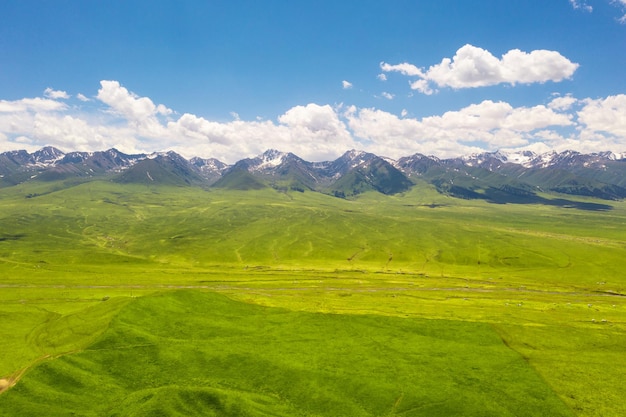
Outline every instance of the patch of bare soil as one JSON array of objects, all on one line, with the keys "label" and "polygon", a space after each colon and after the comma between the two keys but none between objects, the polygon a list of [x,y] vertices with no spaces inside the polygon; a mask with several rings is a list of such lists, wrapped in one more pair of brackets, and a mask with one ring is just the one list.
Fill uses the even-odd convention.
[{"label": "patch of bare soil", "polygon": [[0,393],[1,393],[8,389],[11,385],[11,381],[8,379],[2,378],[4,379],[0,379]]}]

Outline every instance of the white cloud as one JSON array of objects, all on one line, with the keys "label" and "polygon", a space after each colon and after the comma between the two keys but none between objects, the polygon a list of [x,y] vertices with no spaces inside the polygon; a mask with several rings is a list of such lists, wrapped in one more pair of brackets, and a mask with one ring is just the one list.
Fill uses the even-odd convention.
[{"label": "white cloud", "polygon": [[502,128],[509,129],[516,131],[527,132],[551,126],[571,126],[574,124],[569,115],[561,114],[557,113],[550,109],[542,105],[537,106],[516,108],[511,111],[502,123]]},{"label": "white cloud", "polygon": [[571,6],[575,9],[579,9],[588,12],[592,12],[593,10],[592,6],[588,5],[585,0],[570,0]]},{"label": "white cloud", "polygon": [[450,130],[442,129],[419,120],[410,118],[402,118],[387,112],[376,109],[366,108],[364,109],[353,109],[345,115],[349,125],[355,135],[368,143],[367,150],[383,156],[395,158],[418,153],[441,156],[457,156],[461,154],[478,152],[479,148],[467,145]]},{"label": "white cloud", "polygon": [[423,71],[414,65],[408,63],[404,63],[393,65],[383,62],[381,62],[380,65],[381,70],[385,72],[399,72],[404,75],[409,76],[413,76],[424,77]]},{"label": "white cloud", "polygon": [[[609,3],[620,9],[622,14],[617,20],[620,24],[626,24],[626,0],[609,0]],[[593,7],[588,4],[586,0],[568,0],[574,9],[578,10],[582,10],[590,13],[593,11]]]},{"label": "white cloud", "polygon": [[620,7],[623,13],[625,13],[625,14],[621,16],[618,20],[618,22],[622,24],[626,24],[626,4],[626,0],[612,0],[611,2],[618,7]]},{"label": "white cloud", "polygon": [[215,157],[229,163],[245,157],[255,156],[270,148],[292,152],[310,161],[332,160],[348,149],[360,149],[395,158],[418,152],[443,157],[497,149],[545,149],[591,151],[610,150],[622,153],[626,148],[626,94],[594,99],[578,99],[569,95],[554,97],[545,105],[515,107],[506,102],[487,100],[458,109],[419,118],[411,117],[405,108],[397,115],[374,108],[358,108],[354,106],[309,104],[292,107],[273,120],[255,119],[248,122],[236,117],[230,122],[217,122],[189,113],[178,115],[162,105],[155,105],[151,99],[134,95],[116,82],[103,82],[94,106],[70,107],[59,101],[39,97],[12,101],[0,101],[0,151],[27,147],[30,151],[48,144],[66,150],[94,151],[115,147],[127,153],[173,150],[185,156]]},{"label": "white cloud", "polygon": [[65,112],[40,110],[34,111],[18,111],[11,113],[0,113],[0,132],[4,132],[6,136],[13,138],[5,146],[12,142],[25,144],[31,150],[47,145],[55,146],[65,150],[89,151],[106,149],[112,147],[118,147],[124,151],[133,151],[137,149],[134,145],[140,143],[135,136],[136,131],[127,127],[107,123],[85,114],[75,115],[67,114],[67,108]]},{"label": "white cloud", "polygon": [[567,138],[563,136],[563,135],[553,130],[548,129],[544,130],[540,130],[535,133],[535,137],[545,144],[545,142],[552,143],[556,144],[566,142]]},{"label": "white cloud", "polygon": [[196,116],[192,114],[185,113],[176,121],[167,123],[167,130],[175,136],[183,136],[188,139],[197,140],[206,140],[207,144],[212,143],[227,145],[231,143],[228,137],[232,132],[233,128],[240,122],[221,123],[209,121],[201,117]]},{"label": "white cloud", "polygon": [[[609,0],[610,4],[611,4],[621,9],[621,11],[623,14],[621,17],[617,18],[617,21],[622,24],[626,24],[626,0]],[[593,7],[588,4],[586,0],[569,0],[573,8],[578,10],[582,10],[586,12],[593,12]]]},{"label": "white cloud", "polygon": [[309,104],[305,106],[294,106],[278,118],[278,124],[271,121],[234,121],[227,123],[213,122],[191,114],[185,114],[176,121],[168,122],[167,129],[174,141],[176,146],[169,146],[191,156],[200,152],[228,162],[233,162],[244,157],[256,155],[270,148],[275,148],[292,152],[302,157],[317,161],[337,158],[343,151],[358,147],[334,108],[328,105]]},{"label": "white cloud", "polygon": [[348,81],[344,80],[342,82],[343,89],[351,89],[353,86],[353,84]]},{"label": "white cloud", "polygon": [[68,107],[63,103],[53,100],[38,97],[36,98],[26,98],[19,100],[12,101],[0,100],[0,113],[4,112],[11,113],[27,111],[32,111],[36,112],[41,111],[58,111],[66,109]]},{"label": "white cloud", "polygon": [[564,111],[568,110],[579,101],[570,95],[565,95],[567,96],[562,96],[554,98],[548,105],[548,107],[554,110],[560,111]]},{"label": "white cloud", "polygon": [[559,53],[555,51],[543,50],[535,50],[528,53],[515,49],[508,51],[499,59],[486,50],[467,44],[458,50],[453,58],[445,58],[438,64],[432,66],[426,71],[422,70],[411,64],[405,63],[394,65],[381,62],[381,69],[386,72],[396,71],[408,76],[414,76],[420,79],[411,82],[411,88],[426,94],[430,94],[434,92],[432,85],[440,87],[450,87],[454,89],[482,87],[503,84],[520,84],[543,83],[549,81],[557,82],[571,77],[579,65],[570,61]]},{"label": "white cloud", "polygon": [[389,100],[390,100],[394,99],[395,95],[387,92],[383,92],[381,93],[382,97],[383,97]]},{"label": "white cloud", "polygon": [[57,90],[53,90],[53,89],[49,87],[45,89],[44,94],[47,97],[53,99],[69,99],[70,97],[65,91]]},{"label": "white cloud", "polygon": [[157,114],[164,115],[171,115],[173,112],[174,111],[161,104],[160,103],[157,107]]},{"label": "white cloud", "polygon": [[162,104],[156,106],[148,97],[140,97],[133,93],[129,92],[126,88],[121,86],[119,82],[104,80],[100,82],[101,87],[98,91],[97,99],[110,106],[118,114],[130,120],[141,121],[149,118],[158,114],[163,115],[168,115],[173,112]]},{"label": "white cloud", "polygon": [[47,144],[61,147],[65,149],[77,150],[97,149],[103,147],[108,148],[111,146],[106,146],[106,139],[110,140],[112,135],[108,135],[104,136],[102,133],[113,130],[105,127],[90,125],[86,120],[69,115],[65,115],[60,117],[48,114],[37,114],[34,119],[33,124],[33,128],[30,133],[32,137]]},{"label": "white cloud", "polygon": [[443,129],[464,129],[479,132],[491,131],[497,129],[504,129],[521,132],[529,132],[551,126],[571,126],[572,122],[567,115],[559,114],[544,106],[524,107],[514,108],[506,102],[494,102],[490,100],[486,100],[480,103],[468,106],[458,111],[449,111],[440,116],[433,116],[424,119],[424,123]]},{"label": "white cloud", "polygon": [[104,80],[100,82],[101,87],[98,91],[97,98],[110,107],[110,112],[126,120],[139,136],[148,139],[153,138],[159,141],[167,140],[170,136],[167,131],[166,127],[162,124],[158,117],[172,115],[173,111],[162,104],[155,105],[151,99],[147,97],[140,97],[129,91],[118,82]]},{"label": "white cloud", "polygon": [[305,106],[296,106],[290,109],[284,114],[277,119],[280,123],[290,128],[295,134],[296,140],[299,135],[314,139],[318,142],[335,143],[344,143],[351,142],[351,137],[344,124],[339,118],[338,113],[329,105],[309,104]]},{"label": "white cloud", "polygon": [[75,97],[81,101],[85,102],[92,101],[89,98],[84,95],[80,93],[78,93]]},{"label": "white cloud", "polygon": [[433,90],[430,86],[429,81],[425,79],[420,79],[410,83],[411,89],[416,90],[426,95],[431,95],[437,91]]},{"label": "white cloud", "polygon": [[483,143],[486,149],[494,150],[501,148],[526,146],[535,139],[536,132],[551,126],[563,127],[574,125],[567,115],[559,114],[544,106],[524,107],[514,108],[508,103],[487,101],[455,111],[449,111],[440,116],[426,117],[420,120],[409,118],[399,118],[392,114],[376,109],[354,109],[346,114],[349,125],[355,135],[372,143],[372,148],[390,157],[396,157],[416,152],[441,156],[451,156],[480,151],[473,143]]},{"label": "white cloud", "polygon": [[[613,95],[602,99],[589,99],[583,100],[584,106],[578,113],[578,121],[582,126],[583,134],[595,136],[599,134],[605,136],[612,136],[618,138],[623,142],[626,138],[626,94]],[[626,147],[626,143],[622,146]]]},{"label": "white cloud", "polygon": [[382,73],[381,73],[377,75],[377,79],[379,79],[381,81],[387,81],[387,77],[386,74]]}]

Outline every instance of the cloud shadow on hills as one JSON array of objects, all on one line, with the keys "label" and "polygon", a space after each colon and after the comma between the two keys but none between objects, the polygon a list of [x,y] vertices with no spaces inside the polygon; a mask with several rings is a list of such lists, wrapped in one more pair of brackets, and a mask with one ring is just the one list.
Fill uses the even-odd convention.
[{"label": "cloud shadow on hills", "polygon": [[452,186],[445,192],[454,197],[466,199],[480,199],[495,204],[537,204],[589,211],[608,211],[613,209],[613,206],[606,204],[576,201],[561,198],[549,199],[539,196],[533,193],[523,192],[525,193],[513,193],[503,190],[495,188],[487,188],[479,192],[466,188],[458,186]]}]

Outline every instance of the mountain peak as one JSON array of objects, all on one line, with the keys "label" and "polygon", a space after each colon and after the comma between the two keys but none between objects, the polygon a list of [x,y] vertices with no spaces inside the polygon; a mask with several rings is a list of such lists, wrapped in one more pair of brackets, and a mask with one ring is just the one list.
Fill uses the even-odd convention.
[{"label": "mountain peak", "polygon": [[584,154],[576,151],[552,152],[537,154],[530,151],[513,151],[501,150],[448,159],[444,159],[416,154],[395,161],[363,151],[352,149],[333,161],[311,163],[291,153],[269,149],[257,157],[242,159],[231,166],[214,159],[193,158],[189,160],[172,151],[147,154],[127,155],[113,148],[106,151],[64,153],[50,145],[31,154],[25,151],[0,152],[0,186],[14,185],[26,181],[49,181],[75,177],[88,179],[108,176],[115,181],[153,184],[186,185],[205,184],[249,189],[268,186],[279,190],[316,191],[348,196],[371,190],[390,195],[408,189],[411,185],[409,178],[432,183],[439,191],[464,198],[490,198],[496,201],[537,201],[536,190],[611,199],[626,199],[626,153],[603,152]]},{"label": "mountain peak", "polygon": [[257,158],[261,161],[254,169],[257,170],[261,170],[276,167],[280,165],[284,160],[288,154],[274,149],[269,149]]},{"label": "mountain peak", "polygon": [[64,157],[65,153],[58,149],[51,146],[47,146],[33,153],[30,158],[30,162],[35,165],[47,165],[52,164]]},{"label": "mountain peak", "polygon": [[345,152],[345,153],[340,157],[344,159],[353,160],[367,154],[365,151],[357,150],[353,149]]}]

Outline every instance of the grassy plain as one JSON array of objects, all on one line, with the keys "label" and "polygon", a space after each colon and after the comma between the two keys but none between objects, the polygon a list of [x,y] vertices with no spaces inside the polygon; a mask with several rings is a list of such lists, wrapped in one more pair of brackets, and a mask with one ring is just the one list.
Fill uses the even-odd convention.
[{"label": "grassy plain", "polygon": [[448,198],[423,185],[393,197],[371,193],[349,201],[309,192],[201,190],[196,188],[152,187],[93,182],[65,188],[53,183],[35,183],[0,189],[0,379],[0,387],[15,385],[0,395],[0,414],[37,415],[43,406],[60,415],[134,415],[162,410],[164,415],[208,414],[229,415],[537,415],[625,416],[622,382],[626,369],[626,260],[626,204],[612,201],[613,210],[593,212],[543,205],[499,205]]}]

